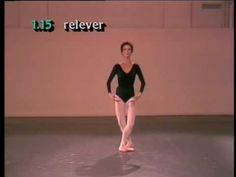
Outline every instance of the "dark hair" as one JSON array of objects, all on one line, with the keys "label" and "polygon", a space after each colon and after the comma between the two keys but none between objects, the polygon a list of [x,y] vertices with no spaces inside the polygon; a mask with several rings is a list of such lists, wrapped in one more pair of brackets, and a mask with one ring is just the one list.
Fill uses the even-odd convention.
[{"label": "dark hair", "polygon": [[124,42],[121,44],[121,48],[120,48],[122,53],[123,49],[123,48],[125,45],[129,45],[131,48],[131,52],[133,52],[133,44],[129,42]]}]

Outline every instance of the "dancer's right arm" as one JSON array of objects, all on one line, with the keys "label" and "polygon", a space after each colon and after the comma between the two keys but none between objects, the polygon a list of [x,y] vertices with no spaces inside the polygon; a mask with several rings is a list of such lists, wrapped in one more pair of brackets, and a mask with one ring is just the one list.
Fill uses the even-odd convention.
[{"label": "dancer's right arm", "polygon": [[111,83],[113,79],[117,72],[117,65],[114,65],[112,70],[108,78],[107,83],[107,88],[109,96],[112,100],[115,100],[115,96],[116,95],[112,94],[111,89]]}]

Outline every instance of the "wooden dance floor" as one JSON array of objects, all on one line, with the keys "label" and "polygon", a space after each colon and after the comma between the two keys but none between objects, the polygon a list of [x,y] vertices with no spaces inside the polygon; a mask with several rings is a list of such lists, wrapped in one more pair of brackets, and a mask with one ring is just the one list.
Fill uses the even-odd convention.
[{"label": "wooden dance floor", "polygon": [[133,141],[136,148],[136,152],[122,153],[118,152],[118,148],[120,140],[120,131],[116,121],[115,117],[98,117],[74,118],[68,117],[58,118],[54,117],[48,118],[43,117],[35,118],[5,118],[5,177],[233,177],[234,156],[233,139],[233,116],[160,116],[152,117],[138,116],[133,134]]}]

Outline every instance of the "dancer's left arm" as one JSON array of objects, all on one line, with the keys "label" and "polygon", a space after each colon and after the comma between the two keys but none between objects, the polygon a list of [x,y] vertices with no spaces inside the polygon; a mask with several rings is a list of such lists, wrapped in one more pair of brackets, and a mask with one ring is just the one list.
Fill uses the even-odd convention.
[{"label": "dancer's left arm", "polygon": [[140,98],[144,90],[145,84],[146,84],[144,79],[142,71],[139,65],[137,65],[137,74],[141,83],[140,90],[138,94],[136,96],[137,99]]}]

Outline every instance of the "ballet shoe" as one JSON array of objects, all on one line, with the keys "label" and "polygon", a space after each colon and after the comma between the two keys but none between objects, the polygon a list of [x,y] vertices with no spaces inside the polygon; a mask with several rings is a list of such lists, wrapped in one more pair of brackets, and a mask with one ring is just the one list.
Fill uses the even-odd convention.
[{"label": "ballet shoe", "polygon": [[130,145],[126,144],[126,147],[134,148],[134,145],[132,144],[128,144]]},{"label": "ballet shoe", "polygon": [[128,152],[127,148],[119,148],[119,152]]},{"label": "ballet shoe", "polygon": [[128,152],[132,152],[135,151],[134,147],[126,147],[126,148]]},{"label": "ballet shoe", "polygon": [[131,147],[127,147],[123,148],[119,148],[119,151],[122,152],[131,152],[135,151],[135,149]]}]

